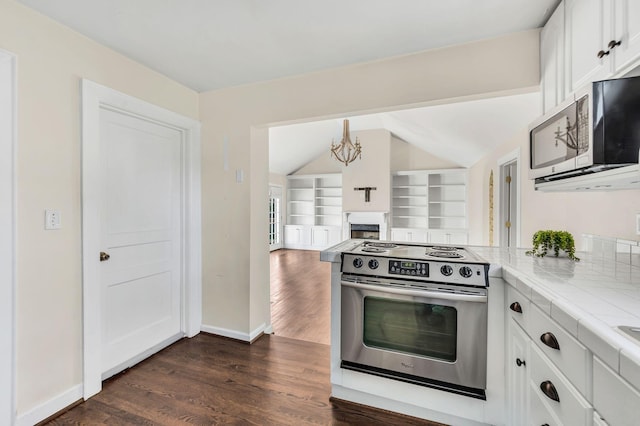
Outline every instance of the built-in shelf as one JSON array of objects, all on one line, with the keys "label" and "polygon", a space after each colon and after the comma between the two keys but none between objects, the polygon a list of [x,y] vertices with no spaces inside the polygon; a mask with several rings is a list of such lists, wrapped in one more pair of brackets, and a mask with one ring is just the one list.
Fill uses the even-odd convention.
[{"label": "built-in shelf", "polygon": [[391,196],[392,212],[392,229],[398,229],[397,235],[401,238],[418,241],[436,239],[440,242],[445,242],[450,240],[461,241],[466,241],[467,231],[467,214],[466,197],[467,173],[466,169],[447,169],[440,170],[406,171],[395,172],[392,176],[392,192]]},{"label": "built-in shelf", "polygon": [[294,175],[288,177],[288,197],[287,201],[288,209],[287,225],[332,226],[342,227],[342,174],[323,174],[321,175]]}]

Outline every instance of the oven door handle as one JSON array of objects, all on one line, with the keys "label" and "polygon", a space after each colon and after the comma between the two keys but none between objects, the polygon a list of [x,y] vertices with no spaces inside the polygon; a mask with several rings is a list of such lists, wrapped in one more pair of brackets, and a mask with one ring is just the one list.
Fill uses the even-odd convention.
[{"label": "oven door handle", "polygon": [[358,289],[401,295],[420,297],[428,297],[444,300],[468,302],[487,303],[487,295],[476,295],[441,292],[429,290],[416,290],[392,287],[385,287],[345,281],[341,281],[341,285]]}]

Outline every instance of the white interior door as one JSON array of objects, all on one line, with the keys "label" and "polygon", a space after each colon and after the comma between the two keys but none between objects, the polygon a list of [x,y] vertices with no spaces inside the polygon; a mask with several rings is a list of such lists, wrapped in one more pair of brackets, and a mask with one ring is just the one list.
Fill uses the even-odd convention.
[{"label": "white interior door", "polygon": [[102,108],[100,112],[101,192],[101,261],[100,266],[102,349],[102,379],[107,378],[165,346],[182,337],[181,283],[181,199],[182,195],[181,172],[182,137],[178,130],[126,114]]}]

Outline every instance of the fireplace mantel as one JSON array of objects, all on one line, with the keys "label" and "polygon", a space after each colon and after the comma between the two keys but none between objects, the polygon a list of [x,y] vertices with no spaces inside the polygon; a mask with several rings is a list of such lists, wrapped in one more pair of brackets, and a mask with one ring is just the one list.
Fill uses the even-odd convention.
[{"label": "fireplace mantel", "polygon": [[379,225],[380,235],[380,240],[388,240],[388,224],[389,212],[371,212],[353,211],[351,212],[343,212],[343,236],[345,240],[350,238],[350,232],[351,224],[370,224]]}]

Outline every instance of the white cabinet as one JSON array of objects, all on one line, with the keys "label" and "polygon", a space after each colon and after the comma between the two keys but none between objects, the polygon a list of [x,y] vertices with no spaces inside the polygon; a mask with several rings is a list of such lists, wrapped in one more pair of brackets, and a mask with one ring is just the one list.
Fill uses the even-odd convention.
[{"label": "white cabinet", "polygon": [[640,3],[636,0],[616,0],[613,2],[614,8],[614,21],[613,36],[610,41],[619,42],[621,43],[612,50],[613,67],[616,72],[625,72],[627,69],[636,64],[640,55]]},{"label": "white cabinet", "polygon": [[591,82],[624,75],[640,64],[640,3],[636,0],[565,0],[558,7],[541,32],[540,41],[541,86],[543,106],[545,112],[557,105],[576,90]]},{"label": "white cabinet", "polygon": [[594,406],[605,423],[614,426],[625,426],[638,425],[640,417],[640,393],[597,358],[594,358],[593,365],[593,400]]},{"label": "white cabinet", "polygon": [[399,242],[406,242],[425,243],[429,242],[428,237],[428,233],[426,229],[410,228],[391,228],[391,240]]},{"label": "white cabinet", "polygon": [[593,421],[593,408],[591,404],[591,353],[548,315],[513,287],[517,282],[511,282],[506,291],[505,309],[508,326],[508,339],[506,348],[508,385],[507,402],[511,424],[552,425],[591,425]]},{"label": "white cabinet", "polygon": [[527,424],[529,417],[529,379],[527,363],[529,359],[528,353],[529,343],[529,338],[515,320],[511,318],[507,320],[507,328],[508,332],[507,343],[507,394],[507,406],[509,422],[510,425],[522,425]]},{"label": "white cabinet", "polygon": [[564,5],[562,2],[549,19],[547,23],[540,33],[540,59],[541,87],[543,111],[545,112],[557,105],[565,98],[564,75],[564,62],[565,58],[564,51]]},{"label": "white cabinet", "polygon": [[313,226],[311,229],[311,245],[314,249],[318,250],[322,250],[338,243],[341,239],[341,228],[334,226]]},{"label": "white cabinet", "polygon": [[640,57],[640,3],[635,0],[565,0],[565,38],[566,60],[568,92],[574,91],[587,83],[616,76],[628,71],[637,64]]},{"label": "white cabinet", "polygon": [[447,169],[440,170],[406,171],[395,172],[392,177],[392,213],[391,218],[392,226],[391,233],[393,241],[426,242],[444,244],[467,244],[468,239],[467,226],[467,208],[466,201],[467,173],[466,169]]},{"label": "white cabinet", "polygon": [[340,242],[342,238],[342,174],[324,174],[322,175],[294,175],[288,177],[287,194],[287,224],[284,230],[284,244],[285,248],[321,250],[325,249]]},{"label": "white cabinet", "polygon": [[608,77],[612,72],[608,56],[599,57],[598,52],[608,51],[607,44],[610,40],[611,28],[611,0],[565,0],[565,34],[566,60],[565,64],[567,75],[568,92],[572,92],[589,82],[600,80]]},{"label": "white cabinet", "polygon": [[311,242],[311,232],[312,226],[304,225],[284,225],[284,244],[285,248],[306,248],[310,246]]}]

